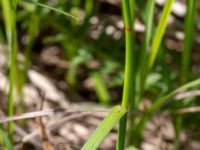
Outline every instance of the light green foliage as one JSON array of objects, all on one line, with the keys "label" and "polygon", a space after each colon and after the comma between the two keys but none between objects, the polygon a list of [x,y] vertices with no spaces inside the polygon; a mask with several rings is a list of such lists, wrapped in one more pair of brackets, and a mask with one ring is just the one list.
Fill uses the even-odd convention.
[{"label": "light green foliage", "polygon": [[165,4],[164,9],[162,13],[161,18],[160,18],[158,26],[154,37],[152,43],[150,55],[149,62],[148,70],[150,71],[153,66],[154,63],[160,46],[161,42],[162,39],[167,25],[168,18],[171,12],[172,7],[174,0],[167,0]]},{"label": "light green foliage", "polygon": [[[122,8],[124,20],[125,32],[125,77],[123,91],[122,103],[122,107],[126,108],[127,110],[130,106],[131,107],[133,108],[135,103],[134,101],[135,89],[135,79],[136,69],[135,65],[136,63],[134,45],[134,31],[133,33],[134,27],[134,13],[135,1],[133,0],[122,0]],[[124,115],[120,121],[120,125],[119,129],[117,145],[117,150],[121,150],[124,149],[126,133],[126,121],[127,115]]]},{"label": "light green foliage", "polygon": [[142,44],[142,46],[140,52],[139,63],[137,75],[137,83],[136,81],[137,86],[136,89],[138,94],[135,96],[137,96],[136,99],[137,103],[139,102],[144,89],[146,78],[148,71],[148,64],[147,66],[148,60],[148,49],[149,51],[151,37],[153,25],[153,20],[154,12],[155,0],[151,0],[149,1],[148,2],[147,9],[145,19],[146,30],[145,34],[144,41]]},{"label": "light green foliage", "polygon": [[81,150],[96,150],[98,147],[102,142],[107,135],[114,126],[126,112],[126,109],[125,109],[120,106],[115,106],[112,110],[104,119],[99,125],[96,130],[95,130],[87,141],[84,145]]},{"label": "light green foliage", "polygon": [[[184,32],[185,37],[184,38],[184,47],[182,55],[181,70],[181,83],[183,84],[187,82],[188,80],[190,69],[189,70],[191,54],[193,45],[194,37],[195,26],[197,9],[197,0],[191,0],[186,2],[187,6],[187,12],[185,17]],[[183,118],[180,116],[176,117],[175,118],[175,131],[176,135],[175,144],[175,149],[178,150],[180,147],[179,141],[180,131],[181,131]],[[183,102],[182,104],[179,105],[183,105]]]},{"label": "light green foliage", "polygon": [[[76,17],[72,15],[71,14],[64,11],[56,8],[54,7],[52,7],[48,5],[41,3],[33,2],[29,2],[32,3],[38,6],[46,8],[50,10],[52,10],[60,14],[62,14],[68,17],[77,21],[78,21],[80,20]],[[28,1],[23,1],[26,2]]]},{"label": "light green foliage", "polygon": [[[186,103],[178,101],[173,101],[173,96],[189,89],[198,88],[200,85],[200,79],[187,83],[192,78],[188,75],[195,30],[195,23],[198,0],[187,0],[187,13],[185,17],[185,22],[184,31],[185,35],[184,42],[184,49],[181,57],[179,53],[167,48],[162,40],[166,31],[168,19],[171,13],[172,7],[174,0],[166,0],[164,7],[157,26],[154,21],[155,11],[157,9],[155,0],[122,0],[122,8],[125,31],[120,39],[110,41],[110,37],[106,32],[106,28],[102,27],[102,23],[114,27],[114,31],[118,32],[115,25],[117,23],[110,20],[103,22],[96,9],[96,5],[93,0],[88,0],[84,1],[78,0],[69,1],[59,0],[54,3],[47,1],[43,3],[39,3],[35,1],[29,1],[23,0],[19,1],[20,10],[16,13],[17,4],[17,0],[2,0],[1,5],[3,12],[4,23],[5,28],[2,33],[3,26],[0,26],[0,38],[6,33],[7,42],[10,53],[10,89],[8,111],[9,115],[13,115],[13,89],[15,83],[21,99],[23,99],[22,90],[26,80],[26,75],[29,65],[31,51],[35,41],[41,40],[41,44],[50,46],[54,44],[63,50],[64,59],[66,59],[67,68],[63,76],[72,89],[76,91],[81,83],[77,80],[79,69],[84,70],[83,80],[90,78],[94,83],[94,89],[100,102],[104,104],[112,104],[113,102],[108,89],[120,88],[123,86],[122,102],[121,106],[116,106],[104,119],[86,142],[82,149],[87,150],[97,149],[101,143],[119,120],[120,122],[117,145],[117,150],[125,150],[126,137],[128,137],[128,149],[135,149],[140,144],[140,140],[146,124],[151,118],[153,114],[159,111],[166,111],[173,116],[177,109],[184,107],[196,106],[199,103],[191,100]],[[16,27],[16,21],[22,22],[21,29],[28,32],[24,35],[29,38],[24,45],[24,51],[25,59],[22,70],[18,71],[18,65],[16,59],[17,44],[16,39],[17,32]],[[1,138],[8,150],[11,149],[13,126],[12,121],[8,126],[10,141],[4,131],[0,130]],[[136,15],[136,9],[137,9],[140,20],[145,26],[145,30],[142,36],[135,33],[134,26]],[[133,112],[139,112],[139,105],[146,97],[151,100],[151,104],[140,117],[133,113],[129,113],[129,109]],[[184,117],[176,120],[175,126],[176,134],[178,135],[184,123]],[[43,37],[37,37],[37,34],[44,31],[49,28],[54,30],[52,33],[48,33]],[[97,39],[91,39],[90,35],[98,29],[98,25],[103,28],[98,33]],[[175,65],[179,66],[181,61],[181,72],[175,69],[170,69]],[[94,60],[99,64],[92,68],[89,63]],[[125,68],[124,65],[124,55],[120,55],[125,45]],[[97,24],[90,23],[91,17],[96,18]],[[138,36],[143,38],[141,43],[135,41]],[[104,75],[110,79],[105,83],[103,80]],[[77,16],[85,15],[84,20],[80,20]],[[184,85],[176,89],[179,84],[179,79]],[[55,15],[48,15],[51,11],[55,11]],[[172,62],[165,61],[167,55]],[[179,143],[177,136],[175,146]],[[22,100],[20,106],[24,105]],[[129,121],[128,130],[126,127]],[[157,59],[159,63],[155,63]],[[125,38],[125,44],[123,43]]]},{"label": "light green foliage", "polygon": [[94,83],[96,93],[99,99],[102,104],[109,104],[111,101],[110,102],[111,98],[109,92],[104,82],[102,77],[98,74],[96,73],[94,73],[90,76],[92,76],[92,79]]}]

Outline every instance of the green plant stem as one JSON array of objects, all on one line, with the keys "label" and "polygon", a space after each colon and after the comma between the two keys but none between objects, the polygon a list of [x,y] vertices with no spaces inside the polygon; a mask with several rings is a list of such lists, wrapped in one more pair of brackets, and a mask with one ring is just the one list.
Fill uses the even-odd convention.
[{"label": "green plant stem", "polygon": [[[9,116],[13,115],[14,109],[13,100],[14,84],[15,70],[15,66],[16,50],[16,27],[15,29],[16,23],[16,14],[17,4],[17,0],[12,0],[11,7],[11,28],[10,43],[9,48],[10,46],[10,72],[9,76],[10,82],[9,96],[8,105],[8,114]],[[9,122],[8,125],[8,131],[11,142],[12,141],[12,137],[14,129],[13,126],[13,122]]]},{"label": "green plant stem", "polygon": [[[124,18],[125,30],[126,48],[125,69],[125,76],[123,94],[122,103],[122,107],[126,109],[128,109],[131,104],[133,107],[134,101],[134,93],[135,89],[134,88],[135,68],[135,60],[133,44],[134,40],[133,27],[134,17],[133,19],[134,14],[133,16],[132,12],[133,14],[134,2],[133,0],[122,0],[123,14]],[[123,116],[123,117],[120,121],[120,125],[119,130],[117,148],[119,150],[123,150],[124,148],[125,143],[126,127],[126,122],[127,114]],[[131,7],[130,5],[131,3]]]},{"label": "green plant stem", "polygon": [[11,9],[10,2],[7,0],[2,0],[2,5],[4,17],[5,22],[6,34],[9,46],[11,42],[11,34],[10,36],[11,32],[11,28],[12,28],[10,16],[11,16]]},{"label": "green plant stem", "polygon": [[[152,31],[153,24],[154,8],[155,4],[155,0],[149,0],[148,2],[146,14],[145,18],[146,30],[143,44],[140,52],[138,70],[136,78],[137,78],[136,82],[136,86],[135,103],[135,109],[139,109],[137,107],[142,97],[142,95],[144,91],[146,77],[148,72],[147,68],[148,56],[148,50],[149,48]],[[133,117],[134,118],[135,118],[133,114],[131,114],[132,119],[130,119],[129,135],[128,144],[131,145],[137,145],[139,140],[139,133],[137,136],[138,131],[135,130],[135,125]]]},{"label": "green plant stem", "polygon": [[186,82],[188,77],[190,60],[191,53],[193,40],[193,37],[195,29],[195,24],[197,8],[197,0],[190,0],[186,2],[188,7],[187,9],[187,13],[185,19],[184,31],[185,35],[184,42],[184,49],[182,55],[181,75],[181,80],[182,84]]},{"label": "green plant stem", "polygon": [[18,107],[18,110],[15,110],[19,113],[23,112],[24,111],[23,96],[23,87],[26,81],[27,73],[30,62],[30,59],[31,49],[33,45],[34,40],[38,29],[39,24],[39,20],[40,20],[38,16],[34,13],[33,14],[32,13],[30,17],[30,21],[34,22],[34,27],[31,22],[28,28],[28,35],[29,39],[24,51],[25,53],[25,59],[23,63],[23,67],[20,71],[19,81],[16,82],[18,82],[17,87],[18,92],[17,94],[19,99],[19,103],[20,107]]},{"label": "green plant stem", "polygon": [[[187,12],[185,17],[184,30],[185,35],[184,40],[184,47],[182,55],[181,74],[181,83],[183,84],[187,82],[188,78],[188,73],[190,69],[189,69],[191,53],[192,49],[193,41],[193,37],[195,30],[195,25],[197,9],[197,0],[190,0],[186,2],[187,4]],[[179,115],[177,116],[175,116],[175,133],[176,133],[174,146],[176,150],[180,149],[180,145],[179,141],[180,137],[180,132],[182,127],[183,117]],[[183,106],[183,102],[179,105],[182,106]]]},{"label": "green plant stem", "polygon": [[102,104],[110,104],[111,102],[111,98],[108,90],[105,83],[102,78],[98,73],[92,73],[91,75],[91,79],[92,78],[95,85],[95,91],[97,95],[97,96]]},{"label": "green plant stem", "polygon": [[35,5],[49,9],[61,14],[62,14],[76,21],[80,21],[79,18],[72,15],[64,11],[53,7],[42,3],[32,2],[28,1],[30,2],[24,0],[24,2],[29,3],[35,4]]},{"label": "green plant stem", "polygon": [[129,0],[123,0],[124,6],[123,10],[126,12],[124,12],[125,24],[125,30],[126,48],[125,65],[125,74],[124,87],[123,92],[122,107],[127,108],[128,108],[131,101],[133,97],[133,91],[134,85],[133,87],[134,79],[133,81],[135,74],[135,59],[133,45],[134,40],[133,31],[133,22],[130,13],[130,7],[128,3],[125,2]]},{"label": "green plant stem", "polygon": [[178,115],[180,116],[175,116],[175,124],[174,122],[175,126],[175,129],[174,127],[175,133],[174,148],[174,150],[179,150],[180,148],[180,142],[179,141],[180,133],[182,126],[182,120],[183,122],[182,116]]}]

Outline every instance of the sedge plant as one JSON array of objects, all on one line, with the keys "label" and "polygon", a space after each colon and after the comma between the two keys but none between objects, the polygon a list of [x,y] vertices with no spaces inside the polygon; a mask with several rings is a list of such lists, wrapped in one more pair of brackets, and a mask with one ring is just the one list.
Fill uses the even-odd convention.
[{"label": "sedge plant", "polygon": [[[144,91],[144,90],[146,79],[148,75],[152,69],[154,64],[155,64],[156,56],[157,58],[158,53],[164,33],[166,29],[168,18],[171,12],[172,7],[174,0],[167,0],[166,2],[157,27],[155,34],[152,39],[152,42],[151,47],[150,44],[151,36],[153,28],[153,18],[154,10],[155,0],[150,0],[147,6],[147,17],[146,28],[146,32],[143,45],[140,57],[140,68],[138,68],[138,79],[139,77],[137,88],[138,89],[137,93],[139,93],[137,97],[137,102],[139,102]],[[142,130],[140,125],[139,127],[137,124],[133,126],[133,129],[129,141],[130,144],[135,144],[137,145],[139,137],[135,136],[137,137],[133,139],[134,133],[135,132],[140,136],[143,129]],[[149,47],[150,47],[150,51],[149,52]],[[136,143],[135,141],[136,139]]]},{"label": "sedge plant", "polygon": [[[132,0],[131,1],[127,0],[123,0],[122,2],[123,8],[123,12],[125,25],[126,43],[126,52],[125,73],[124,90],[123,95],[122,106],[117,106],[112,109],[114,110],[109,113],[109,114],[98,127],[92,135],[87,141],[84,145],[82,149],[85,150],[89,149],[91,150],[95,150],[100,144],[103,140],[103,138],[97,138],[99,134],[107,135],[109,131],[113,128],[114,124],[120,119],[120,125],[118,138],[117,149],[120,150],[124,149],[124,146],[126,134],[126,127],[127,113],[126,113],[130,105],[130,101],[131,99],[133,103],[134,94],[133,94],[135,70],[135,63],[133,46],[134,36],[133,31],[134,13],[133,15],[134,9],[134,1]],[[115,118],[112,114],[117,112],[114,111],[123,112],[119,116]],[[93,146],[93,144],[98,142],[98,145]],[[101,129],[103,125],[104,129]],[[112,122],[114,123],[109,123]]]},{"label": "sedge plant", "polygon": [[[152,43],[150,43],[153,30],[153,19],[155,0],[148,1],[147,10],[147,19],[145,23],[146,27],[145,39],[142,48],[141,55],[139,59],[139,63],[141,67],[136,68],[136,54],[134,38],[134,23],[135,13],[134,15],[135,7],[135,0],[122,0],[122,6],[124,22],[125,30],[125,45],[126,49],[125,60],[125,76],[123,94],[122,102],[121,106],[117,106],[113,108],[111,112],[107,115],[81,149],[86,150],[93,150],[97,149],[106,136],[116,123],[120,120],[120,124],[119,129],[117,145],[116,146],[118,150],[125,150],[126,130],[127,114],[129,110],[137,109],[138,105],[144,91],[145,82],[148,75],[152,70],[156,60],[166,28],[168,19],[171,12],[174,0],[167,0],[164,7],[160,20],[156,29],[155,34],[152,39]],[[145,114],[141,117],[136,125],[134,125],[136,123],[129,120],[131,129],[133,125],[135,130],[131,130],[131,135],[129,141],[129,145],[135,144],[132,138],[139,138],[143,132],[146,122],[150,119],[152,114],[158,111],[161,106],[173,96],[178,93],[191,88],[196,87],[200,85],[200,80],[198,79],[188,83],[175,90],[153,102],[153,103],[145,112]],[[140,87],[135,87],[139,85],[135,83],[136,73],[140,78],[139,83]],[[139,97],[136,102],[136,94],[135,89],[139,90]],[[134,116],[130,115],[127,119],[134,120]],[[138,70],[142,68],[144,70]],[[139,132],[136,134],[134,133]],[[150,51],[147,50],[150,49]]]},{"label": "sedge plant", "polygon": [[185,18],[184,29],[184,36],[185,34],[184,41],[184,47],[182,55],[181,73],[181,83],[183,84],[187,82],[188,78],[188,72],[190,63],[191,49],[192,51],[193,40],[195,29],[195,25],[197,10],[197,2],[199,2],[195,0],[191,0],[186,2],[187,10]]},{"label": "sedge plant", "polygon": [[[126,53],[125,58],[126,56],[125,63],[125,76],[123,93],[122,104],[122,108],[126,110],[135,108],[137,108],[137,104],[135,101],[135,91],[136,87],[135,86],[136,68],[135,66],[136,62],[135,55],[136,51],[134,49],[134,11],[135,4],[133,0],[123,0],[122,3],[122,7],[124,20],[125,32],[125,40]],[[152,68],[159,50],[160,44],[164,34],[165,28],[166,30],[167,21],[171,11],[172,5],[174,0],[167,0],[157,29],[152,43],[151,50],[147,57],[150,58],[143,65],[143,69],[147,70],[143,72],[142,71],[143,80],[146,80],[146,74],[148,74]],[[118,137],[117,146],[116,146],[118,150],[122,150],[125,148],[126,128],[127,117],[127,113],[125,113],[123,117],[120,119],[120,123]],[[151,13],[151,18],[147,21],[147,32],[143,49],[145,51],[141,53],[146,53],[150,39],[152,25],[152,21],[154,4],[154,0],[150,1],[148,6],[149,10],[147,11]],[[133,137],[135,132],[131,132],[131,136],[129,137]],[[132,115],[130,115],[130,120],[134,119]],[[133,128],[131,127],[134,124],[130,124],[130,128]],[[130,131],[134,131],[136,130],[132,130]],[[134,138],[138,138],[137,136]],[[129,121],[132,123],[134,122]],[[140,62],[143,63],[143,61]],[[99,126],[97,129],[98,130]],[[90,138],[89,141],[90,143]]]}]

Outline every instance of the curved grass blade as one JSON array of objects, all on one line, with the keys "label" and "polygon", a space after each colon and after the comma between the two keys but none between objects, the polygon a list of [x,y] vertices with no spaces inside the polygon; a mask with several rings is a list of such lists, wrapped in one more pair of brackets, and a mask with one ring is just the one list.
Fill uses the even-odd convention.
[{"label": "curved grass blade", "polygon": [[10,18],[11,14],[11,5],[9,1],[7,0],[2,0],[1,3],[2,3],[3,15],[4,16],[5,28],[6,32],[7,40],[9,43],[7,44],[10,44],[11,29],[12,23]]},{"label": "curved grass blade", "polygon": [[30,2],[25,1],[23,2],[31,3],[35,4],[35,5],[49,9],[61,14],[62,14],[72,19],[74,19],[74,20],[79,22],[80,21],[78,17],[72,15],[60,9],[58,9],[56,8],[42,3],[32,2],[28,1]]},{"label": "curved grass blade", "polygon": [[[14,114],[14,103],[13,99],[14,95],[14,88],[16,72],[15,71],[16,67],[16,63],[15,61],[17,48],[16,33],[16,22],[17,8],[18,0],[12,0],[11,3],[10,7],[11,19],[11,24],[10,29],[11,33],[10,34],[10,38],[8,39],[8,43],[10,51],[10,66],[9,81],[10,79],[9,86],[10,86],[9,89],[8,106],[8,115],[11,116]],[[8,132],[11,143],[13,140],[13,135],[14,131],[13,122],[9,122],[8,125]]]},{"label": "curved grass blade", "polygon": [[195,87],[200,86],[200,79],[199,79],[192,81],[182,86],[171,92],[165,96],[159,99],[153,104],[151,106],[146,112],[147,114],[142,117],[137,125],[137,127],[136,128],[140,135],[142,134],[144,127],[147,122],[150,118],[152,114],[158,110],[166,101],[167,100],[173,96],[177,94],[182,91],[184,91],[190,88],[194,88]]},{"label": "curved grass blade", "polygon": [[152,113],[158,110],[163,103],[168,99],[176,94],[180,92],[188,89],[191,88],[195,87],[200,86],[200,79],[198,79],[193,81],[192,81],[186,84],[185,84],[182,86],[171,92],[165,96],[156,101],[147,111],[148,113]]},{"label": "curved grass blade", "polygon": [[184,83],[187,81],[188,75],[189,65],[192,47],[193,41],[193,37],[195,29],[195,24],[197,9],[197,0],[190,0],[188,1],[187,2],[187,7],[188,5],[185,21],[184,34],[185,32],[184,45],[184,49],[182,55],[181,75],[181,82]]},{"label": "curved grass blade", "polygon": [[[184,28],[184,35],[185,33],[184,42],[184,47],[182,55],[181,70],[181,82],[182,84],[186,83],[188,79],[189,71],[187,71],[191,69],[189,69],[190,63],[191,53],[193,45],[195,29],[196,16],[197,12],[197,0],[190,0],[186,2],[187,9],[187,13],[185,17]],[[181,115],[175,115],[175,121],[174,123],[176,136],[175,137],[174,143],[175,145],[175,150],[181,149],[180,148],[180,140],[179,142],[180,136],[180,132],[182,127],[182,123],[183,119]],[[181,105],[183,105],[183,103],[178,104]]]},{"label": "curved grass blade", "polygon": [[121,107],[122,106],[115,106],[109,114],[104,119],[101,123],[93,133],[84,145],[81,150],[96,150],[98,147],[102,142],[110,131],[114,126],[126,112],[126,109]]}]

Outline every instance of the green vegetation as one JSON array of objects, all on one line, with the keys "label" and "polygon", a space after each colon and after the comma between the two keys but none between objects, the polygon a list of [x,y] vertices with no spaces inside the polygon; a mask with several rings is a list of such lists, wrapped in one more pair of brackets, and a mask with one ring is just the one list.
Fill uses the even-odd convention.
[{"label": "green vegetation", "polygon": [[106,136],[123,115],[126,113],[126,109],[125,109],[120,106],[115,106],[111,112],[107,115],[98,127],[93,133],[83,147],[82,150],[94,150],[98,148],[98,147],[104,139]]},{"label": "green vegetation", "polygon": [[[198,128],[199,115],[192,117],[193,114],[179,114],[178,111],[184,108],[197,107],[199,103],[195,100],[197,95],[187,96],[180,101],[175,100],[175,96],[188,91],[190,92],[200,87],[200,82],[199,75],[191,69],[192,64],[196,25],[197,9],[198,1],[192,0],[186,2],[186,12],[182,34],[184,32],[183,51],[179,45],[179,52],[175,51],[173,45],[167,44],[167,40],[171,39],[167,37],[167,33],[172,32],[168,25],[174,0],[167,0],[163,6],[158,8],[155,0],[122,0],[120,4],[116,4],[116,11],[106,14],[100,8],[101,1],[96,3],[92,0],[81,1],[77,0],[70,1],[58,0],[56,3],[44,2],[37,0],[30,1],[2,0],[0,18],[4,25],[0,25],[0,45],[8,45],[4,50],[10,60],[6,69],[5,73],[9,78],[9,90],[7,111],[9,116],[27,111],[23,99],[23,88],[28,81],[27,74],[33,60],[31,53],[35,53],[38,58],[41,50],[49,46],[56,46],[62,50],[60,60],[64,59],[64,63],[56,63],[61,68],[58,72],[53,72],[53,76],[58,77],[57,81],[63,80],[71,91],[78,93],[89,101],[91,97],[94,102],[98,101],[103,107],[108,106],[112,108],[111,112],[106,116],[82,147],[82,150],[94,150],[98,148],[102,142],[119,121],[118,138],[115,146],[117,150],[123,150],[129,147],[138,148],[141,144],[146,124],[151,120],[152,116],[158,113],[167,113],[174,121],[175,138],[174,149],[180,149],[179,137],[182,129],[192,131]],[[14,131],[12,120],[7,126],[2,125],[0,129],[0,140],[4,148],[9,150],[13,149],[14,139],[13,140]],[[143,24],[145,29],[139,34],[134,25],[139,21]],[[140,106],[144,104],[147,99],[150,105],[141,110]],[[120,19],[112,14],[118,12],[119,6],[121,9]],[[17,94],[16,103],[14,106],[14,92],[16,88]],[[123,27],[117,27],[117,24],[123,19]],[[23,54],[23,60],[18,60],[18,53]],[[92,86],[83,86],[87,83],[92,83]],[[155,12],[160,12],[156,19]],[[108,4],[101,7],[107,7],[112,4]],[[199,132],[194,138],[199,138]],[[115,106],[118,102],[122,105]],[[24,127],[26,123],[20,125]],[[35,49],[39,51],[32,51]]]}]

